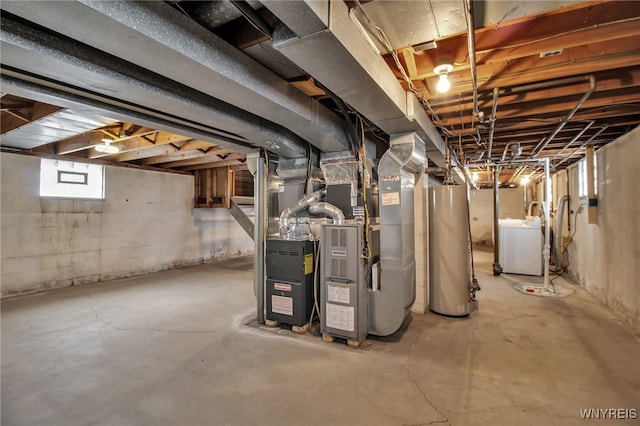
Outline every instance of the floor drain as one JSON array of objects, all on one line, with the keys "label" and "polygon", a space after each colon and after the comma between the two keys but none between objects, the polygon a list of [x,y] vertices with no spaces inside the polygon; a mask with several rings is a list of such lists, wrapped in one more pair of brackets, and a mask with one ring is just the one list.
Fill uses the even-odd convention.
[{"label": "floor drain", "polygon": [[565,288],[558,284],[553,285],[549,288],[545,288],[543,284],[527,283],[519,283],[514,285],[515,289],[525,294],[546,297],[565,297],[573,293],[573,290]]}]

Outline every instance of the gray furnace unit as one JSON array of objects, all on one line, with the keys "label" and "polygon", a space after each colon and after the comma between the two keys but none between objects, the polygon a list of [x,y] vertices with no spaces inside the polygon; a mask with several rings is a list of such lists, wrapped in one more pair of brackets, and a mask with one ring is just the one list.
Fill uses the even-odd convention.
[{"label": "gray furnace unit", "polygon": [[321,277],[320,281],[321,321],[321,331],[325,340],[331,340],[333,336],[347,339],[350,344],[358,344],[363,341],[368,333],[368,293],[367,284],[364,278],[364,264],[361,258],[363,251],[363,225],[355,224],[335,225],[323,224],[321,234]]}]

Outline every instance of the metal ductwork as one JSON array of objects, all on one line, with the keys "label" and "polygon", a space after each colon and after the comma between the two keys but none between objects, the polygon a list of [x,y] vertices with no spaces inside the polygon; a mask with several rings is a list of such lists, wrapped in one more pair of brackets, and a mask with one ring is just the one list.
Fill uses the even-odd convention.
[{"label": "metal ductwork", "polygon": [[326,196],[326,189],[322,189],[311,194],[301,199],[294,205],[289,207],[282,211],[279,218],[279,230],[282,238],[288,236],[290,225],[290,219],[298,212],[307,208],[313,203],[317,203]]},{"label": "metal ductwork", "polygon": [[128,122],[134,122],[140,125],[214,143],[226,148],[242,153],[248,153],[255,150],[247,141],[246,145],[235,139],[230,138],[201,125],[196,125],[183,119],[167,115],[156,111],[139,109],[133,110],[127,105],[108,99],[94,97],[90,99],[75,92],[62,91],[58,88],[43,86],[49,82],[36,79],[25,80],[7,75],[4,69],[0,78],[0,84],[5,92],[18,96],[23,97],[77,111],[86,111],[90,114],[99,115],[105,115],[114,120],[117,119]]},{"label": "metal ductwork", "polygon": [[[263,4],[289,28],[277,27],[274,36],[274,47],[320,82],[373,123],[389,134],[416,132],[425,142],[426,156],[440,167],[446,167],[445,153],[446,147],[444,142],[415,96],[405,91],[379,54],[364,37],[357,19],[342,1],[297,1],[263,0]],[[462,177],[456,175],[456,180],[463,182]],[[342,76],[336,80],[335,75]]]},{"label": "metal ductwork", "polygon": [[206,25],[211,28],[215,28],[232,20],[241,17],[242,13],[234,6],[232,2],[225,0],[220,1],[210,1],[194,2],[195,4],[191,11],[195,15],[195,19],[199,22]]},{"label": "metal ductwork", "polygon": [[331,218],[334,224],[338,225],[342,225],[344,223],[345,217],[342,211],[337,207],[327,202],[317,202],[309,205],[308,211],[312,214],[323,215]]},{"label": "metal ductwork", "polygon": [[[30,2],[2,2],[2,9],[76,40],[81,40],[92,47],[156,73],[174,81],[280,125],[323,151],[339,151],[348,149],[349,145],[341,120],[328,109],[309,97],[257,62],[164,2],[84,1],[51,1],[38,3],[38,8]],[[66,83],[75,84],[75,80],[68,78]],[[158,66],[158,58],[162,58],[163,66]]]},{"label": "metal ductwork", "polygon": [[378,169],[379,185],[380,241],[385,243],[380,245],[380,278],[379,291],[370,293],[369,306],[369,333],[384,336],[391,334],[398,330],[415,299],[415,274],[414,211],[414,189],[415,175],[421,172],[425,164],[425,152],[424,143],[415,132],[392,136],[390,149],[381,158]]},{"label": "metal ductwork", "polygon": [[[119,104],[122,109],[134,111],[162,111],[163,115],[191,122],[195,126],[203,126],[219,136],[222,141],[221,145],[235,149],[234,145],[224,143],[237,141],[237,146],[246,147],[252,143],[284,157],[301,157],[306,155],[306,142],[288,130],[255,115],[197,91],[73,40],[55,35],[10,19],[4,13],[1,18],[2,32],[0,36],[2,51],[2,74],[15,80],[38,81],[38,85],[89,98],[89,102],[101,97],[103,103]],[[33,74],[43,78],[33,78]]]}]

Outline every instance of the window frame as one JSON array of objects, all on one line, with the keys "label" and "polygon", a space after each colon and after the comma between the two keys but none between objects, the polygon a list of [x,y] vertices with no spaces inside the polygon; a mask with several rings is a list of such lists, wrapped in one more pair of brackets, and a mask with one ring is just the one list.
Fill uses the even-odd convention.
[{"label": "window frame", "polygon": [[[39,191],[39,197],[45,199],[61,199],[98,201],[105,200],[106,196],[106,166],[93,163],[71,160],[54,159],[43,157],[40,158]],[[76,181],[64,179],[64,175],[82,176],[83,179]]]}]

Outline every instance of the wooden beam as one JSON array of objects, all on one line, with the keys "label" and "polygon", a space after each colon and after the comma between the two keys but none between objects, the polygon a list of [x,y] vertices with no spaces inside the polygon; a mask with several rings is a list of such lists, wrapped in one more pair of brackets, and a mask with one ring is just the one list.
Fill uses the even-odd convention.
[{"label": "wooden beam", "polygon": [[155,135],[152,141],[155,145],[159,145],[171,143],[176,143],[191,140],[191,138],[184,136],[176,134],[163,131],[158,131]]},{"label": "wooden beam", "polygon": [[[190,138],[161,131],[153,130],[152,132],[146,131],[140,132],[140,136],[130,136],[119,140],[112,143],[112,145],[119,147],[122,154],[130,151],[142,149],[149,147],[159,146],[168,144],[172,142],[176,143],[185,140],[190,140]],[[88,154],[88,158],[99,158],[107,156],[112,156],[118,154],[104,154],[93,150]],[[150,133],[157,136],[153,139],[155,143],[147,137]]]},{"label": "wooden beam", "polygon": [[21,112],[12,110],[13,109],[3,109],[3,112],[5,112],[27,123],[29,123],[31,120],[29,116],[22,113]]},{"label": "wooden beam", "polygon": [[205,169],[224,167],[231,166],[239,166],[245,164],[246,159],[240,158],[232,159],[223,160],[215,162],[210,162],[199,164],[183,167],[178,168],[178,170],[185,171],[189,171]]},{"label": "wooden beam", "polygon": [[[532,102],[501,106],[497,112],[497,120],[524,117],[529,118],[546,114],[557,114],[567,112],[574,108],[578,98],[578,94],[572,97],[565,97],[561,99],[556,99],[551,102]],[[606,106],[624,104],[640,103],[640,91],[630,93],[626,93],[626,89],[612,91],[595,93],[583,103],[581,110],[586,110]],[[446,126],[457,126],[463,123],[467,124],[472,118],[470,112],[461,117],[457,114],[451,114],[449,117],[440,115],[442,124]]]},{"label": "wooden beam", "polygon": [[[607,49],[609,52],[596,56],[583,55],[579,56],[565,56],[562,61],[548,62],[542,65],[531,59],[518,63],[504,65],[488,64],[478,66],[478,85],[480,90],[489,90],[495,87],[513,87],[543,80],[550,80],[584,74],[590,74],[613,69],[637,66],[640,62],[640,37],[638,41],[639,48],[624,52],[614,52],[615,49]],[[450,74],[450,80],[453,86],[447,96],[451,96],[472,91],[472,83],[468,75],[455,72]],[[423,94],[429,99],[441,97],[428,93]]]},{"label": "wooden beam", "polygon": [[[27,113],[13,111],[8,114],[2,114],[0,121],[0,134],[4,135],[13,130],[17,129],[30,123],[39,120],[55,113],[63,109],[60,107],[39,102],[35,102],[33,108]],[[17,99],[23,99],[21,98],[13,97]]]},{"label": "wooden beam", "polygon": [[[559,48],[563,42],[567,47],[605,40],[618,39],[628,31],[634,37],[635,31],[633,21],[640,16],[640,2],[619,2],[600,1],[596,2],[586,2],[573,6],[551,10],[540,14],[527,16],[494,26],[490,25],[475,31],[476,52],[480,60],[484,56],[491,54],[494,61],[509,60],[508,56],[499,56],[521,48],[520,54],[527,56]],[[466,34],[463,32],[438,41],[438,50],[423,52],[417,63],[418,78],[433,77],[433,70],[439,56],[447,56],[459,64],[456,68],[469,67]],[[395,71],[393,61],[387,53],[385,59]],[[530,46],[534,46],[530,52],[524,51]]]},{"label": "wooden beam", "polygon": [[187,141],[183,144],[180,147],[180,151],[184,151],[200,149],[207,149],[218,146],[215,143],[206,141],[192,139],[192,140]]},{"label": "wooden beam", "polygon": [[33,107],[34,106],[34,102],[27,102],[13,101],[9,100],[4,100],[0,101],[0,110],[21,109],[29,109]]},{"label": "wooden beam", "polygon": [[53,144],[56,154],[61,155],[65,155],[76,152],[89,149],[101,144],[104,137],[104,135],[98,132],[86,132],[79,135],[68,138]]},{"label": "wooden beam", "polygon": [[[138,137],[140,138],[129,139],[122,141],[118,141],[110,144],[119,148],[119,153],[124,153],[135,150],[143,149],[147,147],[152,147],[155,145],[144,138]],[[94,149],[87,152],[87,158],[100,158],[110,156],[119,155],[117,154],[111,154],[99,152]]]},{"label": "wooden beam", "polygon": [[[509,88],[503,88],[499,97],[500,110],[507,105],[534,101],[539,100],[549,100],[573,95],[577,93],[585,93],[588,89],[588,83],[584,83],[554,87],[550,89],[546,89],[512,94],[508,93]],[[629,89],[640,87],[640,67],[628,69],[621,69],[597,75],[597,89],[596,93],[617,89]],[[452,114],[459,114],[460,108],[464,111],[471,111],[473,107],[472,98],[464,98],[462,102],[452,101],[448,104],[442,105],[431,103],[432,108],[440,115],[451,113]],[[483,92],[479,100],[479,104],[480,108],[491,108],[492,100],[489,96],[489,92]]]},{"label": "wooden beam", "polygon": [[215,151],[213,152],[204,154],[192,159],[188,159],[164,163],[161,167],[166,168],[179,168],[206,163],[210,163],[218,161],[226,160],[232,158],[236,159],[239,158],[244,158],[244,154],[233,153],[225,155]]},{"label": "wooden beam", "polygon": [[233,151],[225,148],[214,148],[206,152],[199,150],[180,151],[169,155],[161,155],[150,157],[141,162],[140,164],[149,165],[174,162],[208,156],[229,154]]},{"label": "wooden beam", "polygon": [[139,160],[140,159],[158,156],[164,157],[174,152],[179,151],[177,147],[171,144],[167,144],[163,145],[156,145],[154,146],[136,149],[123,153],[117,154],[110,159],[117,162],[123,162]]},{"label": "wooden beam", "polygon": [[608,42],[620,43],[620,39],[636,37],[640,37],[640,17],[634,20],[618,23],[610,24],[606,24],[601,27],[592,27],[578,32],[548,37],[540,41],[536,41],[514,47],[505,46],[501,48],[478,53],[478,61],[481,63],[491,63],[509,61],[515,59],[531,56],[538,56],[543,52],[553,51],[559,49],[568,49],[581,46],[586,46],[590,44]]},{"label": "wooden beam", "polygon": [[418,74],[414,52],[414,50],[411,46],[402,50],[402,54],[406,65],[406,69],[410,79],[414,80],[418,79],[417,76]]}]

